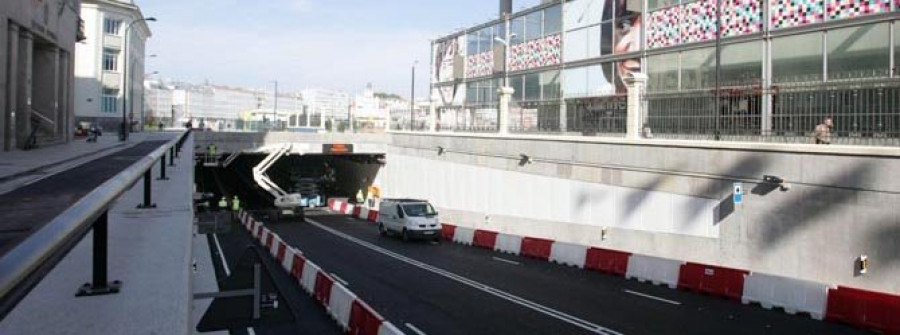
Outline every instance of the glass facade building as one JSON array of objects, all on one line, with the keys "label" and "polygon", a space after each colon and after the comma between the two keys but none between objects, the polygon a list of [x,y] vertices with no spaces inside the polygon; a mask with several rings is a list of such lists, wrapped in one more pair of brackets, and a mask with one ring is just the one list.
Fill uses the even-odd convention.
[{"label": "glass facade building", "polygon": [[632,73],[646,73],[648,80],[642,99],[647,114],[644,121],[656,137],[719,140],[809,142],[812,131],[827,117],[833,117],[835,142],[849,144],[900,145],[900,83],[896,69],[900,42],[900,1],[883,0],[556,0],[432,41],[432,97],[436,104],[438,128],[447,131],[497,131],[497,89],[506,83],[515,90],[510,108],[510,131],[577,134],[597,136],[624,136],[627,111],[625,78]]}]

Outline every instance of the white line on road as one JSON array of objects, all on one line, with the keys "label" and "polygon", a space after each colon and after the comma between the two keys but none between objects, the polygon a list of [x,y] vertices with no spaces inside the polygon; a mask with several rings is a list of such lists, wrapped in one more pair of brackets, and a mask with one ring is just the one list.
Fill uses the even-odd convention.
[{"label": "white line on road", "polygon": [[428,335],[413,325],[409,323],[405,323],[405,326],[414,332],[419,335]]},{"label": "white line on road", "polygon": [[650,299],[656,300],[662,302],[671,304],[676,305],[681,305],[681,303],[676,301],[671,300],[658,297],[634,291],[628,290],[627,289],[623,291],[625,292],[634,295]]},{"label": "white line on road", "polygon": [[227,263],[218,239],[216,234],[213,234],[213,238],[224,270],[225,270],[226,276],[230,276],[230,270]]},{"label": "white line on road", "polygon": [[374,251],[408,264],[444,277],[462,284],[479,290],[516,304],[578,327],[597,334],[612,335],[622,335],[619,332],[594,324],[590,322],[540,304],[531,301],[467,278],[413,259],[404,256],[341,232],[326,226],[317,221],[307,218],[307,222],[314,226],[324,230],[332,234]]},{"label": "white line on road", "polygon": [[[224,270],[226,274],[226,277],[230,276],[230,270],[227,263],[219,241],[216,234],[212,234],[216,247],[218,253]],[[256,335],[254,329],[249,327],[248,326],[247,331],[249,335]]]},{"label": "white line on road", "polygon": [[518,262],[502,258],[496,257],[492,257],[493,260],[510,264],[515,265],[520,265],[520,263]]},{"label": "white line on road", "polygon": [[330,274],[334,280],[338,281],[340,283],[345,287],[349,287],[349,283],[345,280],[338,276],[334,273],[330,273]]}]

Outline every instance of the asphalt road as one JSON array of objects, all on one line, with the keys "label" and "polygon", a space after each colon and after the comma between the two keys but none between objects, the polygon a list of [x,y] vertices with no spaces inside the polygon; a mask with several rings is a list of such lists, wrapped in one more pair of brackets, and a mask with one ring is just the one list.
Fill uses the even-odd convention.
[{"label": "asphalt road", "polygon": [[97,159],[72,169],[53,175],[7,193],[0,195],[0,256],[4,255],[29,236],[49,222],[97,187],[169,141],[164,141],[145,141],[135,146]]},{"label": "asphalt road", "polygon": [[[261,309],[261,318],[256,321],[251,320],[252,310],[252,297],[233,298],[220,298],[214,302],[201,322],[202,330],[230,330],[230,334],[248,334],[247,328],[253,328],[253,334],[261,335],[294,334],[342,334],[341,330],[320,305],[302,290],[297,282],[271,257],[267,251],[259,246],[245,229],[233,221],[214,235],[209,235],[210,247],[220,291],[248,289],[252,287],[252,265],[256,259],[252,254],[255,248],[262,256],[262,295],[272,293],[278,296],[279,306],[275,309],[267,308]],[[222,264],[221,254],[227,264]]]},{"label": "asphalt road", "polygon": [[268,226],[290,244],[302,250],[309,259],[347,283],[347,287],[406,333],[445,334],[652,334],[675,333],[706,334],[854,334],[862,332],[846,326],[816,321],[804,316],[792,316],[776,310],[772,311],[727,300],[640,283],[622,278],[451,243],[412,242],[406,243],[395,237],[380,237],[374,225],[342,215],[314,212],[308,214],[308,222],[284,222]]}]

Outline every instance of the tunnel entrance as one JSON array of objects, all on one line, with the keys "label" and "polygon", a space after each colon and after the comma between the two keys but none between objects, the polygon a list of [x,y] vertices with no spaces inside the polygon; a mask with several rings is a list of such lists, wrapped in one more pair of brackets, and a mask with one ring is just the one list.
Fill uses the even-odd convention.
[{"label": "tunnel entrance", "polygon": [[[326,204],[329,198],[342,198],[355,199],[359,190],[365,194],[368,188],[373,185],[374,181],[384,164],[385,154],[311,154],[297,155],[281,156],[267,172],[271,180],[287,192],[303,194],[317,193],[321,198],[321,204]],[[252,210],[274,209],[274,197],[256,183],[253,177],[253,168],[262,162],[266,157],[266,153],[243,153],[238,156],[226,167],[206,167],[200,158],[195,165],[197,191],[205,194],[215,200],[210,203],[214,208],[219,199],[236,195],[240,198],[242,207]]]}]

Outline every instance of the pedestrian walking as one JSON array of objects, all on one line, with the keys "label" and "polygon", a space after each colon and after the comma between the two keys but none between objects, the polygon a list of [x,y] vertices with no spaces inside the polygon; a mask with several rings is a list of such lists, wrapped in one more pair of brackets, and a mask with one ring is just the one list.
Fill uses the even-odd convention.
[{"label": "pedestrian walking", "polygon": [[830,117],[826,117],[821,124],[816,126],[814,136],[816,144],[830,145],[832,142],[832,137],[833,119]]}]

